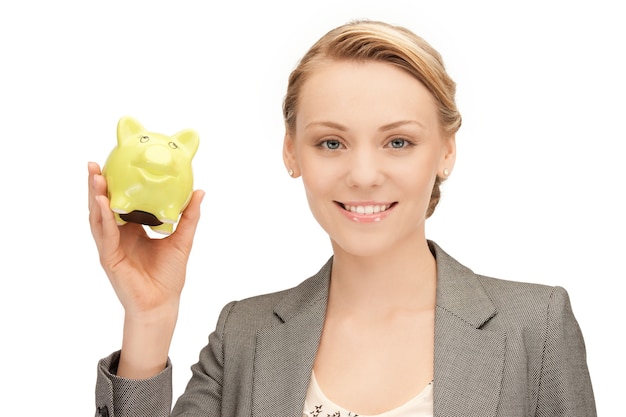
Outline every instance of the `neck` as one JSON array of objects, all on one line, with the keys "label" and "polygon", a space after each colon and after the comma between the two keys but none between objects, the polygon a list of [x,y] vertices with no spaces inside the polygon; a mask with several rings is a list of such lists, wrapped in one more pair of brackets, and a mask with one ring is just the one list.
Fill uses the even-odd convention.
[{"label": "neck", "polygon": [[329,307],[350,314],[365,312],[371,314],[392,313],[404,310],[419,311],[434,309],[436,292],[436,263],[425,239],[373,256],[355,256],[344,251],[334,245],[334,255],[329,298]]}]

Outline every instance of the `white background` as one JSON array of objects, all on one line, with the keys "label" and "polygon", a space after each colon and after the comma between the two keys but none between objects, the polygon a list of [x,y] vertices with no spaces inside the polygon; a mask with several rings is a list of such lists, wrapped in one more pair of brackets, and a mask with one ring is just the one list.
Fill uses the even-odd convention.
[{"label": "white background", "polygon": [[90,159],[102,164],[115,142],[116,123],[121,115],[133,115],[150,130],[169,133],[194,127],[202,138],[194,163],[196,186],[207,191],[171,353],[175,368],[174,395],[179,396],[222,306],[228,301],[292,286],[314,273],[330,254],[329,242],[308,211],[299,180],[289,179],[281,160],[282,134],[281,104],[288,74],[308,47],[330,28],[356,18],[379,19],[411,28],[439,50],[458,85],[458,104],[465,120],[458,136],[458,163],[445,187],[442,202],[427,228],[427,236],[477,273],[566,287],[587,343],[588,361],[600,415],[615,415],[623,411],[624,363],[622,304],[624,279],[624,188],[625,112],[624,15],[615,2],[527,1],[321,1],[297,2],[27,1],[0,4],[0,216],[3,220],[0,284],[2,415],[93,415],[96,361],[120,346],[122,310],[100,266],[87,224],[86,165]]}]

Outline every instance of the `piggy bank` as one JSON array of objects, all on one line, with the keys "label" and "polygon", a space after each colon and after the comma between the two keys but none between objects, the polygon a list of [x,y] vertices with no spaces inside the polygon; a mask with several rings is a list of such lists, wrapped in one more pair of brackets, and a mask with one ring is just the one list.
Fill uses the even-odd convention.
[{"label": "piggy bank", "polygon": [[171,136],[147,131],[139,122],[131,117],[126,116],[120,119],[117,126],[117,146],[112,150],[105,163],[102,172],[107,182],[110,205],[119,225],[131,222],[147,225],[155,232],[167,235],[172,233],[181,213],[187,205],[193,192],[193,176],[191,163],[199,144],[199,135],[192,129],[183,130]]}]

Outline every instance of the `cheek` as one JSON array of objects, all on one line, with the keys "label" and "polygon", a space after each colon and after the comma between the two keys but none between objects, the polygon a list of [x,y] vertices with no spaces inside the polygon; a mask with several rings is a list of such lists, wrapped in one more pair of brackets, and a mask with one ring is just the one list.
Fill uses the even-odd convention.
[{"label": "cheek", "polygon": [[405,189],[414,197],[412,197],[417,205],[427,207],[429,203],[431,196],[435,180],[435,176],[430,176],[426,177],[421,177],[405,185]]},{"label": "cheek", "polygon": [[339,181],[341,174],[339,171],[342,165],[333,160],[329,160],[304,153],[300,154],[299,163],[303,184],[308,195],[317,195],[329,193],[335,188]]},{"label": "cheek", "polygon": [[404,169],[397,171],[395,176],[398,180],[402,189],[412,196],[417,197],[421,203],[428,204],[437,175],[437,162],[431,159],[416,162],[410,166],[405,166]]},{"label": "cheek", "polygon": [[319,176],[316,171],[307,171],[306,168],[302,171],[302,182],[304,189],[308,206],[313,216],[321,227],[327,231],[329,215],[332,209],[333,193],[333,189],[329,182],[323,177]]},{"label": "cheek", "polygon": [[305,165],[301,167],[302,182],[307,196],[309,200],[319,198],[330,193],[332,189],[332,181],[328,180],[327,176],[319,174],[323,171],[312,170],[307,168]]}]

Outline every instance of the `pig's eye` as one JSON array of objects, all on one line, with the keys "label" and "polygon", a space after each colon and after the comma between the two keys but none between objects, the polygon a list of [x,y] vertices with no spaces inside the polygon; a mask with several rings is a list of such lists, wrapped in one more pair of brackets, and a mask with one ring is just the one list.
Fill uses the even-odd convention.
[{"label": "pig's eye", "polygon": [[140,137],[140,141],[141,143],[145,143],[149,141],[150,140],[149,136],[144,135]]},{"label": "pig's eye", "polygon": [[169,142],[169,146],[173,149],[177,149],[178,147],[178,145],[174,142]]}]

